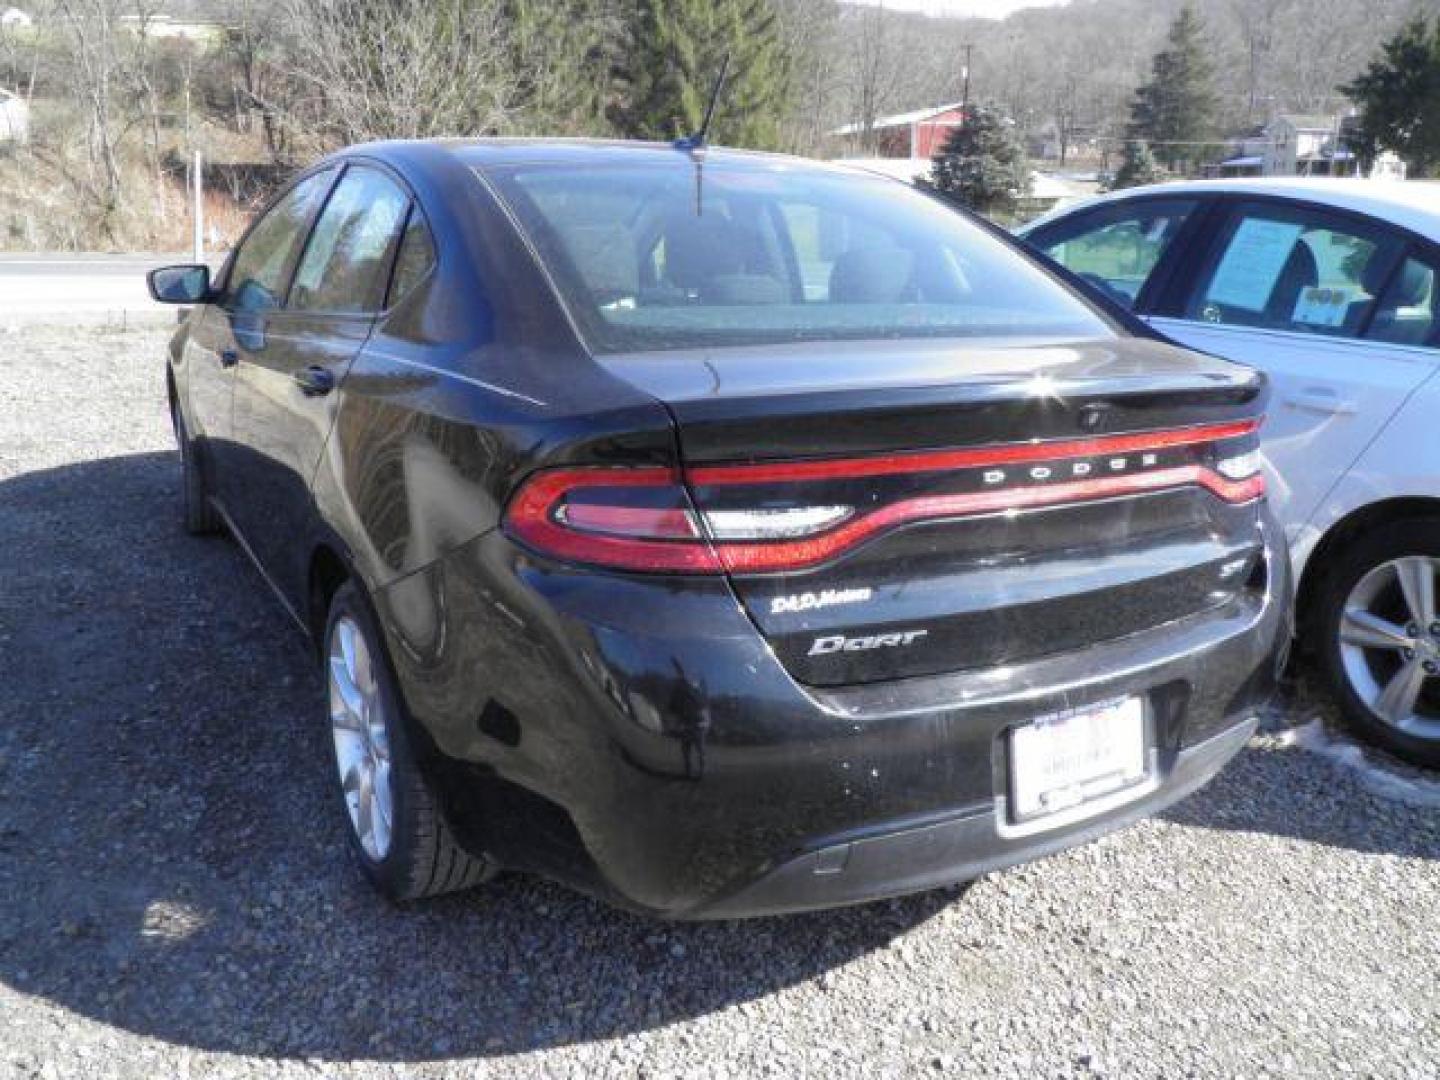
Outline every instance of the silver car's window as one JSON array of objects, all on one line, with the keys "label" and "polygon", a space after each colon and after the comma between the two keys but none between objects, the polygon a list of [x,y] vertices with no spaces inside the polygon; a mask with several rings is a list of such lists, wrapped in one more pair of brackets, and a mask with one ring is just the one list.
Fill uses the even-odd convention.
[{"label": "silver car's window", "polygon": [[1037,247],[1072,272],[1091,283],[1128,309],[1133,309],[1138,296],[1196,203],[1192,200],[1152,199],[1130,204],[1102,208],[1044,227],[1033,240]]},{"label": "silver car's window", "polygon": [[1437,307],[1440,303],[1440,289],[1437,285],[1437,268],[1435,262],[1412,257],[1406,259],[1387,287],[1365,333],[1366,339],[1413,346],[1434,344],[1437,322]]},{"label": "silver car's window", "polygon": [[1357,337],[1369,320],[1377,295],[1387,282],[1402,244],[1399,237],[1385,230],[1316,208],[1272,204],[1252,204],[1236,209],[1186,305],[1186,317],[1207,322],[1342,337]]}]

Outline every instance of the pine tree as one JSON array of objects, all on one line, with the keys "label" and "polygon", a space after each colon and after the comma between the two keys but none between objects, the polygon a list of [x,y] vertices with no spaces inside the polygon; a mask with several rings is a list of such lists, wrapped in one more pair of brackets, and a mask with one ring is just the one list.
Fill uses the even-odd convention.
[{"label": "pine tree", "polygon": [[559,135],[594,135],[610,133],[604,115],[613,57],[614,28],[606,0],[503,0],[509,56],[515,77],[514,104],[526,130]]},{"label": "pine tree", "polygon": [[1155,183],[1164,179],[1166,175],[1158,163],[1148,143],[1143,138],[1126,141],[1121,164],[1109,186],[1109,190],[1115,190]]},{"label": "pine tree", "polygon": [[1013,124],[996,109],[988,106],[971,106],[962,124],[953,130],[933,159],[928,183],[935,190],[955,201],[977,211],[987,213],[1010,208],[1030,191],[1030,169],[1024,148]]},{"label": "pine tree", "polygon": [[780,118],[787,103],[790,66],[777,14],[769,0],[629,0],[622,8],[621,46],[615,69],[617,94],[608,114],[618,133],[631,138],[673,139],[698,129],[725,55],[731,56],[727,80],[713,120],[711,139],[735,146],[772,149],[780,140]]},{"label": "pine tree", "polygon": [[1380,55],[1373,59],[1366,71],[1339,89],[1362,110],[1351,144],[1367,168],[1383,150],[1392,150],[1406,159],[1414,175],[1428,175],[1440,162],[1440,16],[1431,29],[1423,18],[1415,18],[1383,45]]},{"label": "pine tree", "polygon": [[1158,157],[1173,170],[1180,171],[1190,162],[1204,155],[1203,143],[1216,135],[1217,100],[1213,87],[1213,67],[1208,57],[1205,27],[1193,8],[1188,5],[1182,8],[1169,29],[1166,46],[1153,57],[1151,79],[1136,90],[1127,135],[1133,139],[1144,139],[1153,147],[1158,147]]}]

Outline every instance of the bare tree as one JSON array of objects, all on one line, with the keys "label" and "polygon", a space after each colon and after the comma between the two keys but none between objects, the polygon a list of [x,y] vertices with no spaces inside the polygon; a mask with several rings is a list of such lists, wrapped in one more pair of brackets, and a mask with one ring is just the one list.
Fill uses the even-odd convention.
[{"label": "bare tree", "polygon": [[281,24],[281,10],[276,0],[239,0],[225,35],[223,53],[233,71],[230,94],[236,130],[245,130],[252,116],[257,115],[266,152],[274,163],[287,163],[291,144],[282,118],[291,110],[291,90],[293,83],[285,74],[280,51],[284,42]]},{"label": "bare tree", "polygon": [[87,131],[87,148],[91,175],[88,190],[100,209],[103,223],[120,207],[124,195],[118,149],[125,129],[115,106],[121,79],[121,18],[127,0],[57,0],[56,12],[69,43],[74,70],[73,91],[84,112]]},{"label": "bare tree", "polygon": [[861,146],[867,152],[875,149],[875,126],[883,108],[892,101],[894,88],[898,85],[902,64],[894,46],[893,24],[882,3],[848,13],[852,27],[852,47],[851,64],[855,123],[860,125]]},{"label": "bare tree", "polygon": [[497,133],[510,129],[518,84],[510,63],[503,7],[498,0],[282,0],[287,74],[301,90],[288,107],[295,137],[318,134],[324,143],[351,143],[380,138],[410,138]]}]

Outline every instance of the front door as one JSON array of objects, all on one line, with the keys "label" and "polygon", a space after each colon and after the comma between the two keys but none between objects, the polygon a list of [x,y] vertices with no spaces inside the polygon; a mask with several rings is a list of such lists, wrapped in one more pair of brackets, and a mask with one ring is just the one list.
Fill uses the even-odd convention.
[{"label": "front door", "polygon": [[334,420],[339,387],[355,355],[367,339],[382,303],[400,230],[409,206],[409,196],[382,171],[354,164],[346,169],[316,220],[297,265],[282,309],[268,313],[263,331],[242,350],[234,397],[233,420],[235,438],[249,461],[240,473],[234,516],[245,541],[277,589],[296,611],[303,610],[313,519],[311,483]]},{"label": "front door", "polygon": [[206,423],[211,490],[231,523],[240,524],[246,477],[253,458],[236,439],[233,422],[234,389],[242,356],[264,347],[270,321],[278,312],[309,226],[335,177],[335,170],[327,169],[300,180],[256,221],[238,247],[227,268],[217,302],[195,334],[198,393],[191,394],[199,419]]}]

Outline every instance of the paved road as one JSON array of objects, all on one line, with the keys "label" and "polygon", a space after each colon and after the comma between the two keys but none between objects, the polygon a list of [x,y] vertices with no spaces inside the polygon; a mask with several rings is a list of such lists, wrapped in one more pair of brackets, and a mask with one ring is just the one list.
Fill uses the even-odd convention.
[{"label": "paved road", "polygon": [[165,320],[174,316],[148,298],[144,273],[155,266],[184,260],[184,256],[147,254],[56,254],[0,253],[0,331],[10,326],[66,315],[89,322],[100,321]]}]

